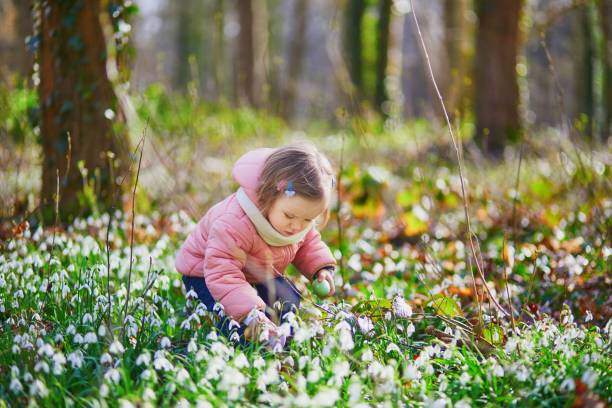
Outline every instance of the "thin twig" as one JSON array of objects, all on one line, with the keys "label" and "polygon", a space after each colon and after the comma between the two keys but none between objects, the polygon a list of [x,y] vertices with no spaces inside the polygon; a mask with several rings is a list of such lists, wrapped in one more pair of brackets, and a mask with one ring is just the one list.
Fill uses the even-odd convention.
[{"label": "thin twig", "polygon": [[[113,339],[114,337],[111,326],[111,315],[112,311],[110,287],[110,229],[113,221],[114,209],[114,205],[116,202],[122,189],[122,185],[127,177],[131,172],[133,165],[133,161],[129,166],[128,170],[124,175],[118,187],[115,191],[109,210],[109,218],[106,233],[106,244],[107,266],[107,285],[108,307],[108,313],[106,319],[105,318],[108,331]],[[134,154],[139,150],[142,144],[144,144],[144,135],[140,140],[135,149]],[[112,167],[112,158],[109,156],[109,167]],[[147,120],[145,130],[148,125],[148,118]]]},{"label": "thin twig", "polygon": [[121,338],[124,338],[125,334],[125,329],[127,318],[128,307],[130,296],[131,282],[131,278],[133,266],[133,243],[135,223],[135,198],[143,153],[146,139],[146,126],[143,132],[143,142],[141,148],[137,171],[134,186],[132,198],[132,215],[130,237],[130,260],[128,276],[127,289],[127,294],[124,309],[124,313],[122,325]]},{"label": "thin twig", "polygon": [[344,168],[344,156],[345,136],[345,132],[342,132],[342,136],[339,169],[337,178],[336,182],[337,192],[337,198],[338,202],[337,209],[338,237],[339,243],[338,243],[341,255],[340,264],[341,274],[344,282],[346,282],[347,278],[345,275],[346,271],[346,267],[345,263],[344,256],[343,244],[344,238],[341,215],[342,206],[341,187],[342,176]]},{"label": "thin twig", "polygon": [[455,152],[456,152],[458,163],[458,169],[460,180],[466,225],[466,232],[470,241],[470,245],[479,274],[483,280],[483,284],[493,302],[504,315],[509,315],[493,296],[489,289],[485,279],[481,264],[478,261],[472,238],[472,234],[468,209],[467,196],[465,190],[465,185],[463,173],[461,156],[445,105],[434,75],[429,56],[420,28],[413,3],[413,0],[410,0],[411,10],[420,41],[425,57],[430,77],[441,105]]}]

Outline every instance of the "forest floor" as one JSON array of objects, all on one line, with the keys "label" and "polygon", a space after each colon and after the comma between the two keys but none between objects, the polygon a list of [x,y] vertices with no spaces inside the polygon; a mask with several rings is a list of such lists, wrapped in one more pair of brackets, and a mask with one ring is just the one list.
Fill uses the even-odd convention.
[{"label": "forest floor", "polygon": [[[286,273],[304,295],[300,311],[281,327],[293,336],[285,347],[271,347],[263,338],[260,344],[237,344],[215,332],[218,315],[188,298],[173,263],[176,251],[207,207],[236,188],[228,176],[233,161],[248,149],[305,137],[270,119],[238,114],[209,116],[202,124],[176,124],[180,116],[152,121],[133,218],[129,197],[120,210],[83,217],[66,226],[40,225],[33,219],[4,221],[0,246],[0,398],[9,406],[236,406],[554,406],[591,407],[612,405],[612,243],[612,202],[611,189],[612,147],[582,148],[552,130],[508,148],[503,161],[487,162],[466,142],[463,166],[471,240],[466,239],[466,219],[456,158],[442,128],[418,122],[387,132],[377,132],[375,125],[360,125],[359,132],[308,131],[341,171],[339,201],[323,234],[342,266],[336,276],[337,295],[323,302],[308,290],[308,281],[291,268]],[[36,155],[23,149],[20,164],[2,171],[22,190],[16,199],[27,208],[35,193]],[[151,105],[140,105],[141,117],[156,116]],[[225,137],[241,141],[228,148]],[[206,141],[193,134],[207,134]]]}]

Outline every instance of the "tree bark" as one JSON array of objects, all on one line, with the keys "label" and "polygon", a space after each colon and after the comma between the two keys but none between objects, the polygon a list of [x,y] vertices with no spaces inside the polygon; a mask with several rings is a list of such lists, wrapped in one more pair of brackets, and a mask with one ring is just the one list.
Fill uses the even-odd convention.
[{"label": "tree bark", "polygon": [[460,114],[465,109],[464,100],[466,96],[465,76],[467,75],[467,60],[465,52],[468,31],[465,20],[465,13],[469,10],[465,0],[444,0],[444,45],[446,57],[446,76],[443,82],[443,92],[447,109],[451,113],[458,111]]},{"label": "tree bark", "polygon": [[224,40],[225,18],[225,13],[223,4],[223,0],[216,0],[215,25],[216,31],[214,47],[214,60],[215,82],[215,88],[218,100],[222,103],[226,102],[227,96],[226,84],[225,65],[225,44]]},{"label": "tree bark", "polygon": [[[64,221],[87,212],[87,206],[107,206],[111,204],[116,186],[114,178],[122,174],[127,167],[129,146],[122,123],[124,119],[106,71],[106,44],[99,16],[101,11],[100,1],[55,1],[43,0],[38,4],[41,10],[39,59],[40,71],[39,93],[41,112],[41,139],[43,154],[41,201],[49,207],[45,219],[53,220],[58,171],[60,182],[60,216]],[[116,167],[109,166],[108,152],[113,152]],[[77,164],[82,161],[84,178],[80,172]]]},{"label": "tree bark", "polygon": [[239,105],[246,103],[256,108],[260,107],[266,98],[265,79],[265,52],[267,44],[267,14],[264,0],[239,0],[238,5],[238,12],[240,28],[238,39],[238,57],[236,85],[237,101]]},{"label": "tree bark", "polygon": [[476,78],[476,106],[477,128],[476,139],[484,153],[499,159],[507,142],[517,139],[520,131],[520,123],[518,110],[519,98],[516,69],[519,38],[519,22],[523,0],[480,0],[476,3],[479,20],[479,30],[477,39],[476,64],[475,70]]},{"label": "tree bark", "polygon": [[603,100],[604,116],[603,118],[601,140],[605,142],[610,135],[610,127],[612,124],[612,25],[610,20],[612,8],[611,0],[598,0],[599,13],[602,35],[602,49],[601,53],[602,57],[603,73]]},{"label": "tree bark", "polygon": [[26,37],[32,34],[33,22],[31,14],[32,0],[0,0],[0,82],[13,86],[14,77],[16,73],[20,79],[27,78],[30,74],[33,61],[33,55],[27,48],[25,44]]},{"label": "tree bark", "polygon": [[581,79],[578,83],[582,83],[582,112],[586,117],[585,126],[584,131],[588,137],[592,139],[595,128],[595,103],[594,74],[594,60],[595,56],[593,28],[592,26],[593,20],[590,18],[588,5],[580,9],[580,24],[582,31],[582,67],[580,75]]},{"label": "tree bark", "polygon": [[283,117],[290,120],[294,115],[295,106],[298,86],[302,73],[304,52],[306,48],[306,35],[308,8],[308,0],[297,0],[294,13],[295,19],[294,29],[291,46],[289,51],[288,64],[288,76],[286,82],[285,90],[281,106],[281,112]]},{"label": "tree bark", "polygon": [[383,104],[388,98],[385,81],[387,74],[387,69],[389,45],[390,24],[392,0],[380,0],[379,9],[379,17],[377,29],[377,53],[378,51],[376,66],[376,81],[374,105],[379,112],[386,116],[389,114],[389,109],[384,109]]},{"label": "tree bark", "polygon": [[362,64],[362,51],[361,28],[361,24],[365,9],[365,0],[349,0],[346,9],[345,34],[345,50],[348,68],[351,80],[357,91],[358,99],[363,93]]}]

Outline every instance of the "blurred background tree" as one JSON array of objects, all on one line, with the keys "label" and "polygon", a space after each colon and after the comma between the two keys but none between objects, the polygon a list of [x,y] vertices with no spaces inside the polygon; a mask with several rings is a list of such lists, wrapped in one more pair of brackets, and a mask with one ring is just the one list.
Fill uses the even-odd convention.
[{"label": "blurred background tree", "polygon": [[124,115],[112,85],[107,68],[110,59],[117,63],[116,55],[108,56],[106,32],[113,32],[112,28],[105,28],[102,24],[112,24],[111,16],[116,19],[123,11],[123,4],[117,0],[113,3],[98,1],[79,2],[75,0],[58,2],[41,0],[34,5],[39,19],[36,34],[38,46],[37,58],[39,82],[38,90],[41,112],[41,141],[43,156],[41,201],[45,206],[46,220],[53,220],[57,190],[59,189],[59,216],[64,220],[80,213],[81,209],[88,207],[95,209],[95,205],[109,206],[118,187],[115,178],[125,172],[128,163],[129,145],[123,125]]},{"label": "blurred background tree", "polygon": [[[0,0],[0,79],[4,101],[10,101],[17,89],[26,95],[27,109],[5,102],[0,108],[5,119],[0,128],[1,143],[40,143],[44,155],[41,188],[43,201],[54,199],[57,170],[62,178],[62,198],[78,202],[84,181],[77,165],[82,159],[98,201],[107,202],[105,185],[114,185],[111,179],[126,170],[128,146],[134,145],[123,124],[138,107],[149,102],[148,112],[168,121],[163,147],[172,152],[183,135],[200,136],[218,146],[227,132],[222,125],[212,130],[203,127],[201,117],[224,108],[234,109],[236,119],[248,111],[280,117],[294,128],[321,121],[334,126],[346,126],[338,111],[376,121],[385,129],[414,120],[440,121],[441,114],[426,70],[412,18],[409,0],[347,0],[336,2],[297,0],[194,0],[32,1]],[[505,147],[517,142],[521,134],[551,127],[575,126],[574,138],[584,136],[585,141],[607,140],[612,119],[612,60],[610,0],[450,0],[414,1],[438,81],[454,124],[461,127],[463,141],[490,158],[504,158]],[[34,129],[28,139],[20,136],[14,111],[27,112]],[[250,132],[240,118],[230,125],[234,132]],[[29,92],[37,86],[40,123]],[[112,178],[107,155],[112,150],[117,165]],[[71,135],[71,166],[67,173],[68,131]],[[197,104],[209,104],[205,113],[194,114]],[[169,115],[171,107],[180,113]]]}]

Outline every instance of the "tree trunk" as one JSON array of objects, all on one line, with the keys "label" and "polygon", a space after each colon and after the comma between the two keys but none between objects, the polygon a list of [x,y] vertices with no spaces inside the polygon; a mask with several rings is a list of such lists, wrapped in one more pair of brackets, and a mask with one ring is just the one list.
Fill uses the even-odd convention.
[{"label": "tree trunk", "polygon": [[476,106],[477,128],[476,140],[485,153],[497,158],[501,157],[504,147],[508,141],[516,140],[520,131],[520,125],[518,109],[519,97],[516,68],[519,37],[519,21],[522,5],[522,0],[478,0],[477,5],[479,20],[479,30],[477,40],[476,63]]},{"label": "tree trunk", "polygon": [[582,31],[582,68],[580,76],[583,80],[578,82],[582,84],[582,112],[585,116],[584,131],[587,136],[592,139],[594,134],[595,114],[595,100],[594,77],[594,63],[595,53],[594,46],[593,29],[592,25],[593,21],[590,17],[589,13],[588,4],[580,10],[580,24]]},{"label": "tree trunk", "polygon": [[29,49],[24,45],[27,36],[32,35],[33,22],[31,14],[32,0],[0,0],[0,83],[4,83],[13,87],[14,75],[17,74],[19,78],[27,78],[30,74],[33,61],[33,56]]},{"label": "tree trunk", "polygon": [[306,35],[308,8],[308,0],[297,0],[294,14],[295,18],[294,30],[288,60],[288,76],[286,82],[286,86],[281,106],[281,112],[284,118],[289,119],[293,117],[298,87],[302,72],[304,52],[306,48]]},{"label": "tree trunk", "polygon": [[376,82],[374,105],[379,112],[388,117],[390,111],[382,106],[388,98],[385,82],[387,74],[387,68],[389,44],[389,36],[391,12],[392,0],[380,0],[379,9],[379,17],[377,29],[377,45]]},{"label": "tree trunk", "polygon": [[225,15],[223,3],[223,0],[216,0],[215,25],[216,31],[214,47],[214,56],[215,88],[218,100],[222,103],[226,102],[227,96],[226,84],[225,65],[225,44],[224,40],[225,20]]},{"label": "tree trunk", "polygon": [[599,14],[602,36],[602,50],[601,50],[603,70],[603,107],[604,113],[603,118],[601,139],[605,142],[610,135],[610,127],[612,124],[612,25],[610,20],[612,8],[611,0],[598,0]]},{"label": "tree trunk", "polygon": [[[40,67],[39,93],[41,112],[41,141],[43,149],[42,183],[41,200],[47,205],[46,220],[53,220],[58,171],[60,180],[60,216],[63,221],[86,212],[86,205],[95,210],[97,205],[110,205],[116,187],[115,178],[123,174],[128,164],[128,143],[122,123],[124,119],[106,71],[106,44],[99,16],[101,11],[99,1],[43,1],[38,5],[42,9],[40,24],[40,45],[38,58]],[[115,167],[109,166],[108,152],[113,152]],[[78,162],[82,162],[83,174],[79,170]]]},{"label": "tree trunk", "polygon": [[462,112],[464,108],[464,102],[466,90],[465,83],[465,77],[467,74],[467,66],[465,52],[467,37],[467,29],[465,19],[465,13],[469,10],[465,0],[444,0],[444,45],[446,57],[446,76],[443,82],[443,94],[445,98],[445,104],[450,114],[457,111]]},{"label": "tree trunk", "polygon": [[365,9],[365,0],[349,0],[346,7],[345,36],[345,50],[349,74],[352,82],[355,87],[359,99],[363,93],[362,64],[362,51],[361,28],[361,24]]},{"label": "tree trunk", "polygon": [[236,90],[238,104],[248,104],[256,108],[260,107],[266,98],[265,79],[265,52],[267,44],[267,14],[264,0],[239,0],[238,5],[238,13],[240,28],[238,39],[238,56]]}]

